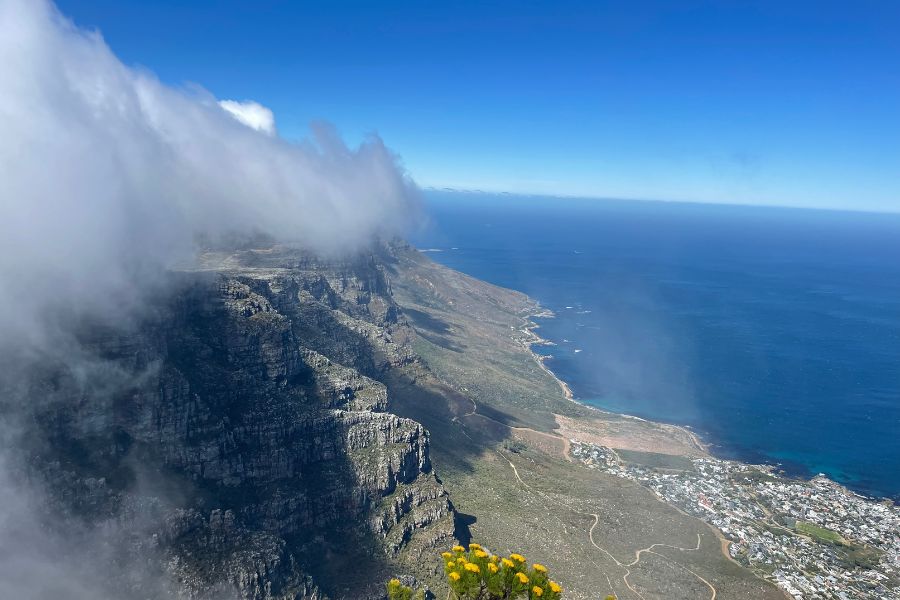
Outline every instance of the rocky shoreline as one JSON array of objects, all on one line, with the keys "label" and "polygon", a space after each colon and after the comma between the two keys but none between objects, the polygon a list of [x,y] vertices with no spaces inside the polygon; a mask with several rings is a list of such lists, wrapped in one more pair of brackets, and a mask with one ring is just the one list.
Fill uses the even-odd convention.
[{"label": "rocky shoreline", "polygon": [[540,354],[534,351],[533,346],[548,345],[555,345],[554,343],[538,335],[535,331],[541,326],[530,319],[538,317],[543,318],[554,318],[555,314],[551,311],[547,310],[541,310],[540,312],[529,315],[524,318],[524,324],[520,331],[524,336],[523,345],[532,358],[539,366],[543,370],[554,379],[561,389],[566,399],[572,401],[576,401],[573,393],[569,385],[561,379],[546,365],[545,361],[551,357]]}]

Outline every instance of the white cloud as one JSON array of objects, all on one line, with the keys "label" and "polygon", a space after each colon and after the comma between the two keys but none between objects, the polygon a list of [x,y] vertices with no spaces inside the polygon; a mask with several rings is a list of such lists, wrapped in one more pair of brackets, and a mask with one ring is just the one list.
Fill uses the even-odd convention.
[{"label": "white cloud", "polygon": [[0,333],[0,341],[38,330],[44,315],[56,304],[105,310],[142,296],[144,274],[189,256],[196,233],[265,232],[284,240],[297,241],[321,253],[349,252],[366,246],[374,236],[400,234],[418,208],[419,191],[380,139],[372,136],[357,147],[348,147],[329,125],[313,126],[311,140],[293,144],[276,136],[270,111],[254,103],[222,104],[205,91],[185,91],[164,85],[150,73],[123,66],[97,33],[78,29],[46,0],[0,0]]},{"label": "white cloud", "polygon": [[240,122],[258,131],[264,132],[269,135],[275,135],[276,133],[274,114],[270,109],[254,101],[246,101],[242,102],[231,100],[220,100],[219,105]]}]

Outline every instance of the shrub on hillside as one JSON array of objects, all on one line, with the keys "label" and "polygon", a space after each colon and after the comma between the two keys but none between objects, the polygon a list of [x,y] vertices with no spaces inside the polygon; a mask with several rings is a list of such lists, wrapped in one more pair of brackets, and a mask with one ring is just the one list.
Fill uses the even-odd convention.
[{"label": "shrub on hillside", "polygon": [[[508,557],[501,557],[490,553],[477,544],[469,544],[468,552],[463,546],[455,546],[451,551],[442,553],[441,557],[444,564],[444,570],[450,590],[448,597],[457,600],[511,600],[518,599],[539,600],[559,600],[563,592],[562,586],[550,579],[547,567],[534,562],[530,567],[523,555],[513,553]],[[413,589],[403,585],[396,579],[392,579],[387,585],[388,600],[410,600],[413,596]],[[616,600],[611,595],[605,600]]]}]

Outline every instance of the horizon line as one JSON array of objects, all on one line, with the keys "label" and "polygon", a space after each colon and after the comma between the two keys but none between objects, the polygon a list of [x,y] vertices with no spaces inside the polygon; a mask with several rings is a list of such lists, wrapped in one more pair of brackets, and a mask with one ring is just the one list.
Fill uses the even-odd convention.
[{"label": "horizon line", "polygon": [[731,207],[762,208],[770,208],[871,214],[900,215],[900,208],[895,209],[887,208],[880,209],[874,208],[856,208],[783,204],[693,200],[687,199],[598,196],[558,193],[560,194],[515,192],[445,186],[419,185],[424,192],[438,192],[477,195],[490,195],[569,200],[614,201],[674,204],[684,204]]}]

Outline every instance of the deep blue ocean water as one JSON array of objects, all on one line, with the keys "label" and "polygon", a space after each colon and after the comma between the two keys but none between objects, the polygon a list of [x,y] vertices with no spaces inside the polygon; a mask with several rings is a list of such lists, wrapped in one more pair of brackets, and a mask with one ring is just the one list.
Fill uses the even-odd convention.
[{"label": "deep blue ocean water", "polygon": [[864,494],[900,498],[900,215],[669,203],[559,199],[431,192],[426,195],[431,225],[412,239],[436,261],[493,283],[523,291],[557,314],[557,318],[540,320],[539,334],[557,345],[535,349],[553,356],[546,364],[570,385],[578,400],[604,409],[692,427],[723,457],[758,463],[780,464],[789,475],[810,476],[820,472]]}]

